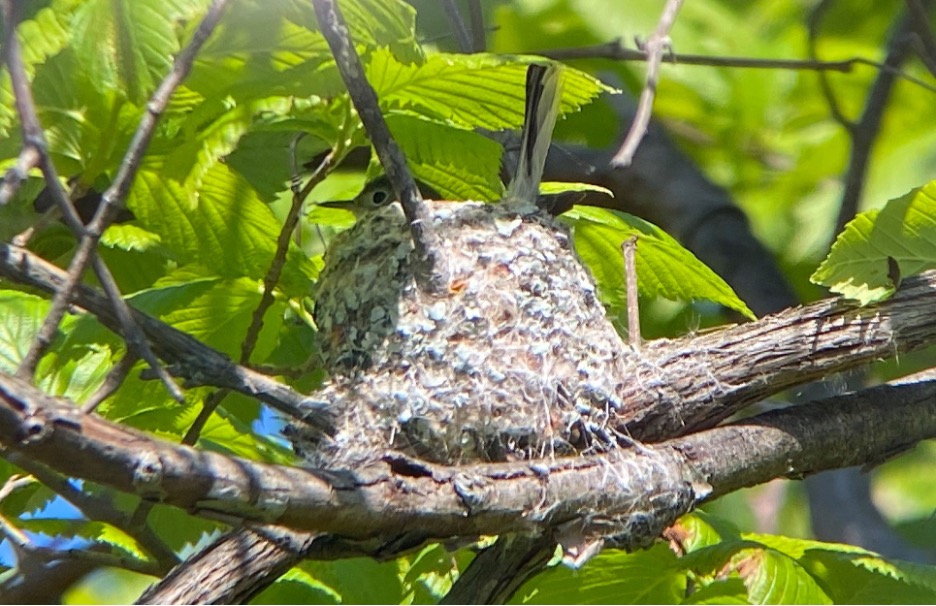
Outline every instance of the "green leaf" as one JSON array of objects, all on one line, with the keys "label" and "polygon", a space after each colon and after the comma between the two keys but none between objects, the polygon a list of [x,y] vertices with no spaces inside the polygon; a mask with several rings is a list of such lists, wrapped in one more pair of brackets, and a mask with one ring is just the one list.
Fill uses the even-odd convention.
[{"label": "green leaf", "polygon": [[[493,55],[459,55],[437,54],[430,57],[422,65],[407,65],[396,60],[390,52],[378,50],[369,56],[365,68],[368,80],[376,90],[382,106],[391,109],[409,110],[435,120],[448,121],[463,129],[482,128],[496,130],[522,127],[525,103],[525,83],[527,64]],[[563,66],[561,114],[571,112],[590,102],[600,93],[614,91],[587,73]]]},{"label": "green leaf", "polygon": [[269,587],[251,600],[251,604],[342,604],[342,596],[300,567],[294,567]]},{"label": "green leaf", "polygon": [[37,334],[49,309],[49,302],[39,297],[17,291],[7,290],[0,290],[0,371],[11,374],[15,372]]},{"label": "green leaf", "polygon": [[424,58],[423,51],[416,39],[416,9],[402,0],[341,0],[340,8],[351,31],[352,38],[357,45],[365,45],[369,47],[379,47],[388,46],[395,57],[404,63],[421,62]]},{"label": "green leaf", "polygon": [[[16,489],[6,496],[0,503],[0,512],[11,517],[18,517],[24,514],[35,514],[43,510],[57,497],[56,493],[38,481],[32,481],[27,484]],[[29,474],[0,458],[0,485],[4,485],[13,475],[25,476]]]},{"label": "green leaf", "polygon": [[563,566],[556,566],[536,576],[521,587],[514,596],[510,603],[572,603],[589,604],[622,603],[634,604],[677,603],[686,590],[686,573],[680,570],[678,558],[665,544],[660,543],[648,550],[628,554],[620,551],[607,551],[596,557],[580,570],[575,571]]},{"label": "green leaf", "polygon": [[750,604],[748,597],[748,590],[743,580],[737,577],[730,577],[726,579],[715,581],[703,586],[689,595],[681,604]]},{"label": "green leaf", "polygon": [[55,537],[81,538],[92,541],[99,541],[113,547],[123,555],[145,561],[150,559],[145,551],[134,538],[130,536],[120,529],[106,522],[90,521],[79,519],[47,518],[32,518],[18,521],[19,525],[22,529]]},{"label": "green leaf", "polygon": [[444,199],[455,200],[494,201],[501,197],[503,189],[499,174],[502,149],[498,143],[472,131],[457,128],[404,114],[389,114],[387,121],[394,137],[406,154],[408,164],[418,179],[428,184],[438,191]]},{"label": "green leaf", "polygon": [[611,198],[615,197],[613,192],[605,187],[588,183],[560,182],[542,182],[539,188],[540,194],[555,194],[569,192],[594,192],[604,194]]},{"label": "green leaf", "polygon": [[793,559],[786,555],[770,549],[750,548],[740,552],[732,562],[733,567],[744,581],[748,591],[748,602],[754,604],[830,604],[833,602],[812,576]]},{"label": "green leaf", "polygon": [[207,421],[199,437],[199,445],[206,449],[231,455],[266,462],[287,465],[296,463],[296,457],[292,450],[268,437],[256,434],[251,427],[230,415],[221,407]]},{"label": "green leaf", "polygon": [[220,523],[191,515],[187,512],[178,508],[158,504],[153,506],[146,520],[148,527],[171,549],[177,552],[183,550],[190,549],[201,541],[206,535],[219,532],[223,527]]},{"label": "green leaf", "polygon": [[[246,181],[223,164],[217,164],[204,174],[202,186],[197,196],[190,193],[173,181],[150,171],[140,170],[128,200],[128,205],[145,227],[159,236],[166,249],[181,263],[198,263],[213,270],[219,276],[233,278],[244,276],[259,279],[265,275],[272,261],[280,226],[267,205],[263,204]],[[280,286],[292,293],[305,294],[316,273],[314,265],[295,248],[291,246],[283,272]]]},{"label": "green leaf", "polygon": [[[170,285],[163,283],[158,287],[138,293],[131,298],[134,306],[195,337],[204,343],[232,357],[240,356],[240,347],[255,310],[259,304],[263,287],[252,279],[225,280],[214,278],[202,278]],[[264,325],[255,348],[254,360],[264,360],[275,345],[285,311],[285,304],[282,300],[273,302],[264,317]]]},{"label": "green leaf", "polygon": [[645,296],[660,296],[673,300],[707,299],[732,309],[751,319],[755,319],[754,314],[722,279],[670,236],[657,227],[634,216],[598,208],[576,207],[562,216],[563,220],[572,227],[576,250],[588,266],[596,280],[603,299],[610,307],[620,309],[624,307],[625,293],[621,245],[628,237],[637,236],[636,261],[639,292]]},{"label": "green leaf", "polygon": [[843,551],[832,545],[830,549],[812,549],[806,552],[801,560],[802,564],[822,585],[825,591],[835,603],[923,604],[930,604],[936,602],[936,567],[904,562],[889,562],[874,554],[849,553],[853,548]]},{"label": "green leaf", "polygon": [[192,3],[184,0],[86,0],[77,10],[72,25],[74,47],[84,70],[94,75],[94,83],[102,93],[115,90],[123,92],[132,103],[142,106],[172,65],[172,57],[180,48],[175,21],[190,12]]},{"label": "green leaf", "polygon": [[340,596],[342,604],[400,603],[404,594],[400,573],[400,566],[406,564],[403,559],[386,562],[377,562],[369,558],[355,558],[328,562],[306,562],[301,566],[331,594]]},{"label": "green leaf", "polygon": [[838,237],[827,257],[811,277],[811,281],[864,305],[880,301],[893,294],[902,278],[936,266],[936,180],[887,203],[883,209],[867,211],[856,216]]}]

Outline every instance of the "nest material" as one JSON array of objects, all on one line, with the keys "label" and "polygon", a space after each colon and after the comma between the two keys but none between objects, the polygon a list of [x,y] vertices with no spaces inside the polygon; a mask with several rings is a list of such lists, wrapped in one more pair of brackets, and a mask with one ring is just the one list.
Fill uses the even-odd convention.
[{"label": "nest material", "polygon": [[607,451],[630,440],[614,431],[615,412],[623,404],[616,395],[628,375],[631,355],[606,317],[591,277],[574,255],[567,229],[550,217],[536,213],[522,216],[500,204],[429,202],[434,229],[440,237],[452,276],[446,293],[437,296],[418,289],[414,280],[411,236],[397,203],[369,214],[331,244],[317,290],[315,315],[322,341],[323,362],[331,377],[318,396],[334,405],[338,432],[329,438],[294,426],[290,434],[298,450],[316,467],[345,468],[371,461],[389,448],[433,462],[452,464]]}]

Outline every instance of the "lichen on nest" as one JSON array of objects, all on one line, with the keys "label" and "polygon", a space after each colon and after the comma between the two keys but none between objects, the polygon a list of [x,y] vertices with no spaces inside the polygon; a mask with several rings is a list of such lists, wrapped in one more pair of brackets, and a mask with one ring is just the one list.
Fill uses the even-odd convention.
[{"label": "lichen on nest", "polygon": [[414,277],[410,234],[398,203],[370,213],[334,240],[326,255],[326,266],[317,285],[315,319],[320,332],[323,363],[331,377],[316,397],[332,403],[336,416],[338,432],[330,437],[295,426],[288,433],[299,451],[316,467],[345,468],[369,462],[391,448],[431,462],[454,464],[606,451],[629,441],[614,429],[615,412],[623,403],[617,398],[634,356],[620,340],[597,299],[594,281],[574,255],[567,229],[550,216],[538,213],[521,215],[501,204],[429,202],[433,228],[441,240],[451,277],[445,294],[429,294],[418,288]]}]

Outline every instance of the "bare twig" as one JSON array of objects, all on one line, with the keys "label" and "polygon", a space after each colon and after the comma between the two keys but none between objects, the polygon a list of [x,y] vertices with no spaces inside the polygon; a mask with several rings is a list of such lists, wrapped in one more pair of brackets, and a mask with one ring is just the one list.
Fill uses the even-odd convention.
[{"label": "bare twig", "polygon": [[180,403],[184,401],[185,396],[170,374],[161,364],[153,352],[148,341],[140,328],[133,320],[129,306],[123,298],[109,269],[96,252],[92,251],[92,263],[96,274],[106,295],[113,306],[115,317],[120,325],[120,335],[124,338],[129,352],[132,352],[145,360],[174,400]]},{"label": "bare twig", "polygon": [[15,165],[7,170],[0,184],[0,208],[7,204],[12,198],[22,183],[28,178],[28,174],[31,169],[38,166],[41,158],[38,150],[34,146],[28,145],[22,150]]},{"label": "bare twig", "polygon": [[199,436],[205,425],[221,402],[230,394],[230,390],[226,389],[219,389],[208,395],[205,399],[200,412],[181,440],[181,444],[194,445],[197,441]]},{"label": "bare twig", "polygon": [[468,0],[469,12],[471,25],[472,45],[472,52],[478,53],[486,51],[486,32],[484,24],[484,18],[482,5],[480,0]]},{"label": "bare twig", "polygon": [[[176,59],[173,68],[159,86],[150,100],[114,181],[104,194],[94,217],[88,226],[84,227],[58,181],[44,145],[44,139],[40,138],[37,146],[43,159],[43,169],[47,183],[68,224],[76,234],[83,234],[80,243],[69,267],[67,279],[55,293],[50,310],[32,345],[23,359],[17,372],[20,377],[32,377],[42,355],[51,343],[74,292],[88,263],[96,259],[95,249],[103,232],[122,206],[159,118],[167,105],[172,93],[188,73],[198,52],[217,24],[228,0],[215,0],[189,43]],[[129,307],[120,295],[116,285],[103,263],[95,262],[95,270],[114,306],[123,326],[122,332],[131,347],[150,364],[175,398],[181,401],[182,395],[169,376],[160,366],[137,329],[126,323],[130,319]],[[26,135],[27,142],[41,132],[31,95],[28,90],[14,35],[8,37],[7,58],[11,74],[16,71],[22,82],[16,89],[18,107],[25,132],[28,123],[31,130]],[[11,0],[4,3],[7,26],[12,34],[15,15]]]},{"label": "bare twig", "polygon": [[129,350],[109,372],[104,382],[92,396],[82,404],[81,411],[88,414],[94,411],[100,404],[117,390],[123,382],[138,357],[131,352]]},{"label": "bare twig", "polygon": [[917,49],[917,54],[923,63],[933,76],[936,77],[936,38],[930,26],[929,13],[929,2],[925,3],[921,0],[906,0],[907,7],[909,12],[912,17],[912,26],[915,33],[917,34],[921,48]]},{"label": "bare twig", "polygon": [[369,135],[386,174],[402,206],[408,222],[420,268],[419,275],[422,287],[431,292],[441,292],[448,283],[448,274],[444,258],[441,253],[437,236],[432,230],[427,207],[421,198],[415,182],[407,166],[405,156],[391,135],[381,112],[375,91],[366,80],[363,67],[351,40],[349,31],[335,0],[312,0],[320,28],[328,43],[351,98]]},{"label": "bare twig", "polygon": [[277,240],[277,247],[270,268],[264,278],[264,288],[261,300],[253,314],[251,322],[241,348],[241,354],[240,363],[249,365],[249,359],[263,326],[263,319],[266,312],[274,301],[273,290],[279,281],[286,259],[292,234],[296,228],[300,217],[304,202],[309,192],[327,176],[334,166],[336,158],[342,157],[343,142],[339,141],[334,149],[327,154],[313,173],[309,181],[300,193],[294,190],[293,201]]},{"label": "bare twig", "polygon": [[[847,223],[852,220],[858,211],[864,187],[866,175],[873,147],[881,128],[884,112],[897,79],[893,71],[881,70],[875,80],[868,94],[862,115],[849,131],[852,137],[852,142],[848,167],[844,181],[844,189],[833,237],[841,232]],[[912,53],[908,43],[913,21],[909,14],[905,13],[896,20],[887,44],[887,53],[885,64],[897,71]]]},{"label": "bare twig", "polygon": [[[669,53],[660,58],[663,63],[678,63],[682,65],[693,65],[747,69],[768,69],[801,70],[850,73],[855,66],[862,65],[893,73],[898,77],[932,92],[936,92],[936,86],[913,76],[893,69],[885,64],[865,58],[857,57],[836,61],[805,60],[785,59],[772,59]],[[620,40],[616,39],[610,42],[592,46],[563,49],[538,50],[535,54],[563,61],[578,59],[603,58],[624,61],[648,61],[648,55],[644,50],[626,48]]]},{"label": "bare twig", "polygon": [[454,0],[443,0],[442,4],[449,20],[461,53],[471,53],[473,44],[464,21]]},{"label": "bare twig", "polygon": [[660,64],[664,53],[672,49],[669,34],[683,0],[668,0],[655,30],[642,46],[647,55],[647,67],[646,82],[640,97],[638,107],[632,125],[619,150],[611,160],[612,165],[616,167],[622,167],[630,165],[649,124],[657,85]]},{"label": "bare twig", "polygon": [[[156,353],[165,360],[176,365],[174,371],[176,375],[190,380],[192,384],[225,387],[261,401],[284,413],[331,434],[335,429],[326,403],[300,394],[282,383],[232,362],[229,358],[187,334],[132,308],[133,320],[139,325],[151,342]],[[0,242],[0,276],[50,292],[56,292],[67,278],[64,271],[26,250]],[[90,287],[80,285],[74,293],[75,304],[91,312],[106,326],[115,332],[119,332],[120,324],[108,299]]]},{"label": "bare twig", "polygon": [[630,345],[636,350],[641,349],[642,341],[640,325],[638,290],[636,263],[636,250],[638,238],[634,235],[623,242],[621,247],[623,253],[628,323],[628,337]]}]

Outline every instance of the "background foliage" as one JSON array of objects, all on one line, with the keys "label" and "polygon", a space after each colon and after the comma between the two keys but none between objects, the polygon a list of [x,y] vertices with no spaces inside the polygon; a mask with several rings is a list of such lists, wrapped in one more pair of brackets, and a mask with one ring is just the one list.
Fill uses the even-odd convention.
[{"label": "background foliage", "polygon": [[[300,131],[299,163],[333,148],[340,160],[367,142],[307,1],[234,2],[162,119],[127,202],[137,220],[108,229],[101,253],[133,305],[238,359],[290,198],[291,142]],[[345,0],[341,4],[393,133],[409,156],[415,174],[448,198],[495,200],[503,190],[498,176],[500,147],[472,130],[518,128],[522,122],[524,54],[631,38],[653,31],[661,5],[654,1],[546,0],[486,3],[491,54],[455,56],[441,7],[433,1]],[[850,144],[810,71],[752,70],[677,65],[664,67],[654,112],[713,180],[729,189],[806,300],[826,294],[807,280],[829,250]],[[691,549],[680,559],[663,544],[641,553],[607,552],[578,572],[559,567],[536,579],[515,596],[518,602],[928,602],[936,600],[936,575],[927,567],[888,562],[858,548],[812,543],[802,490],[769,486],[730,495],[682,522]],[[114,176],[148,98],[207,7],[207,0],[36,0],[19,30],[33,89],[54,161],[73,189],[102,191]],[[433,602],[472,557],[466,549],[451,555],[436,545],[415,556],[381,564],[366,560],[301,564],[261,595],[256,602]],[[351,222],[348,215],[309,206],[300,245],[291,246],[276,296],[249,362],[282,369],[282,378],[305,392],[320,381],[309,305],[325,242]],[[806,18],[813,4],[698,0],[685,4],[671,35],[678,53],[802,59],[806,54]],[[892,96],[870,167],[863,205],[872,210],[936,177],[936,93],[900,80]],[[0,512],[41,543],[60,546],[102,544],[126,557],[146,562],[150,556],[131,537],[107,523],[88,520],[37,481],[0,502]],[[54,348],[39,367],[39,385],[47,391],[80,400],[93,393],[124,351],[124,344],[87,316],[67,317]],[[640,86],[642,67],[592,59],[567,70],[559,138],[595,146],[610,145],[612,115],[600,92]],[[910,454],[875,471],[875,497],[885,514],[922,548],[933,550],[936,447],[925,443]],[[278,434],[278,421],[253,402],[234,394],[224,400],[198,437],[198,447],[272,462],[295,463],[295,457]],[[136,372],[98,410],[106,417],[176,441],[185,436],[210,390],[193,388],[182,406]],[[833,4],[818,44],[822,58],[880,57],[888,26],[903,4],[895,1]],[[577,246],[599,281],[612,312],[620,307],[619,265],[610,263],[626,219],[584,209],[568,218],[579,228]],[[13,372],[43,320],[49,302],[26,289],[0,283],[0,369]],[[719,321],[715,306],[658,299],[645,307],[646,333],[676,335]],[[183,556],[213,536],[220,526],[156,505],[146,525]],[[152,579],[135,573],[103,568],[69,592],[70,602],[130,602]],[[657,271],[642,277],[642,292],[688,301],[697,297],[744,309],[715,277],[688,285],[688,271],[666,283]],[[0,235],[6,241],[36,220],[33,202],[44,188],[38,172],[0,212]],[[22,146],[7,73],[0,79],[0,169],[12,165]],[[905,206],[922,201],[915,271],[933,263],[933,185],[903,199]],[[831,80],[847,115],[857,115],[876,72],[863,66]],[[30,249],[62,265],[72,254],[72,238],[61,224],[51,223],[31,240]],[[336,172],[311,194],[314,201],[352,197],[366,178],[360,167]],[[78,482],[76,488],[111,499],[120,510],[133,512],[137,500]],[[902,360],[898,374],[933,362],[932,351]],[[845,236],[865,243],[869,224],[855,223]],[[819,272],[834,286],[834,255]],[[19,471],[0,458],[0,481]],[[905,70],[925,80],[926,70],[911,61]],[[0,549],[0,563],[13,564],[8,543]],[[882,379],[896,372],[892,363],[876,370]]]}]

